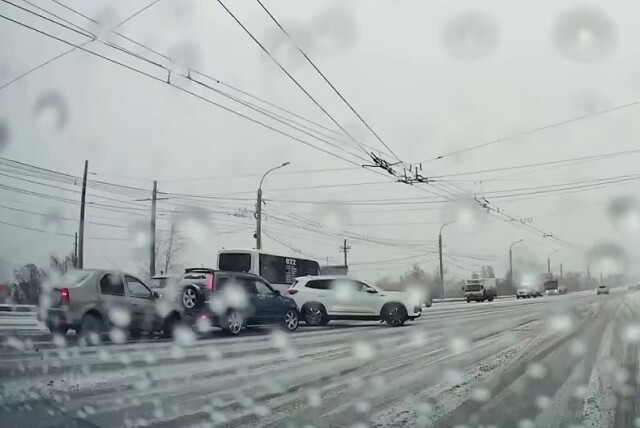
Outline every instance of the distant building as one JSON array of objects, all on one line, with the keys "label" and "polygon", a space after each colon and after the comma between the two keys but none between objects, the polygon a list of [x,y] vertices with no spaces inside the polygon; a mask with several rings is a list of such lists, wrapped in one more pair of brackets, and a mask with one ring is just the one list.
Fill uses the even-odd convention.
[{"label": "distant building", "polygon": [[345,275],[345,277],[348,273],[348,266],[342,265],[328,265],[320,267],[322,275]]}]

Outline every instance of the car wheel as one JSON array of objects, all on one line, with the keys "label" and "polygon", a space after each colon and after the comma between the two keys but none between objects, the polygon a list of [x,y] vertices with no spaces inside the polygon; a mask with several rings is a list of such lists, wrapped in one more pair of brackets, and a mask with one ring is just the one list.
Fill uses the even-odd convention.
[{"label": "car wheel", "polygon": [[176,329],[180,326],[181,322],[180,317],[176,315],[167,317],[163,324],[162,334],[163,338],[169,339],[174,337]]},{"label": "car wheel", "polygon": [[104,324],[102,320],[98,315],[94,314],[85,314],[82,319],[80,329],[80,337],[85,341],[87,345],[95,345],[99,344],[105,331]]},{"label": "car wheel", "polygon": [[67,326],[61,326],[59,325],[57,326],[50,323],[47,323],[47,327],[52,334],[65,335],[69,329]]},{"label": "car wheel", "polygon": [[490,302],[492,302],[494,298],[493,297],[489,297],[487,300]]},{"label": "car wheel", "polygon": [[471,301],[471,299],[467,298],[466,301],[468,303],[472,302]]},{"label": "car wheel", "polygon": [[408,318],[407,311],[402,305],[398,304],[390,304],[386,309],[384,317],[385,320],[388,325],[396,327],[401,326],[405,323]]},{"label": "car wheel", "polygon": [[303,312],[303,316],[306,324],[310,326],[318,326],[326,324],[328,321],[328,319],[325,308],[320,304],[309,304],[304,307]]},{"label": "car wheel", "polygon": [[299,324],[299,316],[298,311],[294,309],[291,309],[286,312],[283,322],[284,326],[286,330],[291,332],[296,330],[298,328]]},{"label": "car wheel", "polygon": [[244,325],[244,321],[242,316],[237,310],[232,310],[227,313],[226,321],[223,328],[226,332],[234,336],[236,336],[240,334]]},{"label": "car wheel", "polygon": [[197,311],[202,307],[204,300],[202,293],[198,287],[194,285],[189,285],[184,288],[182,294],[182,303],[184,308],[188,311]]}]

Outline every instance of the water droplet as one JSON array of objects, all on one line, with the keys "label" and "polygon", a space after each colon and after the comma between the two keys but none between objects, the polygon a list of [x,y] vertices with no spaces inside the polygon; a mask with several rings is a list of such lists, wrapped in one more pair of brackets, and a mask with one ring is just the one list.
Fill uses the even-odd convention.
[{"label": "water droplet", "polygon": [[177,326],[174,331],[174,338],[177,345],[182,346],[190,346],[194,344],[197,338],[195,332],[190,328],[186,326]]},{"label": "water droplet", "polygon": [[458,384],[463,382],[464,378],[464,374],[459,369],[455,368],[447,368],[442,371],[443,380],[450,383],[454,384]]},{"label": "water droplet", "polygon": [[579,385],[575,388],[574,393],[575,398],[583,399],[587,397],[588,393],[588,386],[586,385]]},{"label": "water droplet", "polygon": [[375,352],[373,347],[369,344],[365,342],[359,341],[353,344],[352,351],[354,357],[360,360],[366,361],[370,361],[374,356]]},{"label": "water droplet", "polygon": [[548,320],[549,325],[550,329],[556,332],[566,332],[570,331],[574,324],[574,320],[570,313],[559,313],[551,316]]},{"label": "water droplet", "polygon": [[571,342],[570,349],[571,355],[575,357],[579,357],[583,355],[587,352],[587,344],[583,341],[579,339],[576,339]]},{"label": "water droplet", "polygon": [[444,27],[441,37],[441,43],[448,54],[455,58],[465,61],[476,61],[484,58],[492,54],[497,50],[500,39],[500,31],[492,16],[480,11],[470,10],[459,14],[451,19]]},{"label": "water droplet", "polygon": [[591,267],[591,272],[600,272],[604,275],[610,274],[625,273],[627,270],[630,263],[625,250],[618,244],[610,242],[595,244],[586,254],[587,262]]},{"label": "water droplet", "polygon": [[185,75],[189,74],[189,69],[200,69],[200,54],[196,45],[186,40],[177,43],[171,48],[168,55],[172,60],[170,66],[171,70],[177,73]]},{"label": "water droplet", "polygon": [[94,21],[90,30],[98,39],[103,40],[108,40],[114,27],[118,26],[119,19],[118,15],[115,9],[107,7],[100,10],[98,14],[94,17]]},{"label": "water droplet", "polygon": [[109,331],[109,336],[110,340],[114,343],[120,344],[126,342],[127,338],[127,334],[126,333],[123,329],[118,328],[114,328]]},{"label": "water droplet", "polygon": [[530,363],[527,367],[526,372],[527,376],[536,379],[541,379],[546,377],[548,371],[545,365],[539,362]]},{"label": "water droplet", "polygon": [[623,340],[628,343],[636,343],[640,341],[640,325],[636,324],[631,324],[625,326],[623,330]]},{"label": "water droplet", "polygon": [[222,297],[226,302],[228,307],[239,309],[243,309],[247,307],[249,302],[248,296],[244,288],[240,284],[230,283],[224,289],[222,293]]},{"label": "water droplet", "polygon": [[128,327],[131,321],[131,315],[128,309],[118,306],[116,306],[109,309],[108,314],[109,318],[114,325],[121,328],[125,328]]},{"label": "water droplet", "polygon": [[371,407],[368,401],[362,400],[360,400],[356,402],[354,407],[356,412],[361,413],[366,413],[370,411]]},{"label": "water droplet", "polygon": [[491,393],[487,388],[482,387],[478,388],[473,388],[470,395],[472,400],[480,402],[484,402],[488,401],[491,397]]},{"label": "water droplet", "polygon": [[354,299],[356,291],[354,287],[354,283],[350,281],[344,280],[337,280],[332,282],[332,287],[334,288],[335,292],[334,296],[338,302],[345,303],[351,302]]},{"label": "water droplet", "polygon": [[518,428],[535,428],[535,425],[533,421],[529,419],[521,419],[518,424]]},{"label": "water droplet", "polygon": [[470,345],[470,340],[466,337],[457,335],[450,338],[448,344],[449,349],[453,354],[457,354],[465,352],[469,349]]},{"label": "water droplet", "polygon": [[574,96],[571,101],[571,107],[580,115],[589,115],[605,109],[609,107],[610,103],[604,96],[597,92],[593,91],[582,91]]},{"label": "water droplet", "polygon": [[268,416],[271,412],[271,410],[268,406],[259,404],[260,405],[255,405],[253,408],[253,412],[258,416],[264,417]]},{"label": "water droplet", "polygon": [[617,42],[617,30],[614,22],[601,11],[595,8],[581,6],[566,11],[558,16],[552,36],[555,45],[559,52],[572,61],[580,63],[596,62],[602,60],[611,55]]},{"label": "water droplet", "polygon": [[66,337],[59,334],[54,334],[53,337],[53,342],[56,347],[61,348],[65,347],[67,342],[66,341]]},{"label": "water droplet", "polygon": [[63,130],[67,124],[69,116],[69,111],[66,99],[62,94],[56,91],[42,92],[36,99],[33,108],[33,113],[38,124],[48,133],[57,133]]},{"label": "water droplet", "polygon": [[306,393],[307,393],[307,395],[308,403],[309,407],[316,408],[320,407],[322,404],[322,397],[319,391],[315,389],[308,389]]},{"label": "water droplet", "polygon": [[608,213],[611,220],[616,227],[623,233],[636,233],[640,231],[640,204],[636,198],[632,196],[621,196],[612,199],[609,203],[608,208]]},{"label": "water droplet", "polygon": [[553,402],[552,401],[549,397],[541,395],[536,398],[536,406],[541,409],[546,409],[552,406]]}]

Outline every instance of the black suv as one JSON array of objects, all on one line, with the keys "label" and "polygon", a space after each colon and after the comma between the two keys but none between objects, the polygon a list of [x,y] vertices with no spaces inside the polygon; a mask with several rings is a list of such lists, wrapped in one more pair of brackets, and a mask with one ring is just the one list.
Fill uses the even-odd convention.
[{"label": "black suv", "polygon": [[210,325],[219,327],[233,335],[238,335],[245,326],[272,324],[280,325],[290,332],[297,329],[299,322],[299,315],[295,300],[282,296],[278,290],[274,290],[266,280],[256,275],[245,273],[223,271],[206,268],[187,268],[179,282],[180,298],[186,317],[194,322],[201,320],[208,320]]}]

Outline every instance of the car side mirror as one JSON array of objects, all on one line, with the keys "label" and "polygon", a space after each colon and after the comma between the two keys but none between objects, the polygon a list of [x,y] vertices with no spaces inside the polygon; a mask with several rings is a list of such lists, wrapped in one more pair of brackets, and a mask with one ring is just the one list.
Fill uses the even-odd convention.
[{"label": "car side mirror", "polygon": [[274,295],[276,296],[280,296],[281,294],[282,293],[278,290],[274,290]]},{"label": "car side mirror", "polygon": [[161,297],[159,293],[155,291],[153,291],[152,294],[154,299],[157,299]]},{"label": "car side mirror", "polygon": [[377,294],[377,291],[373,289],[369,288],[367,289],[367,293],[376,294]]}]

